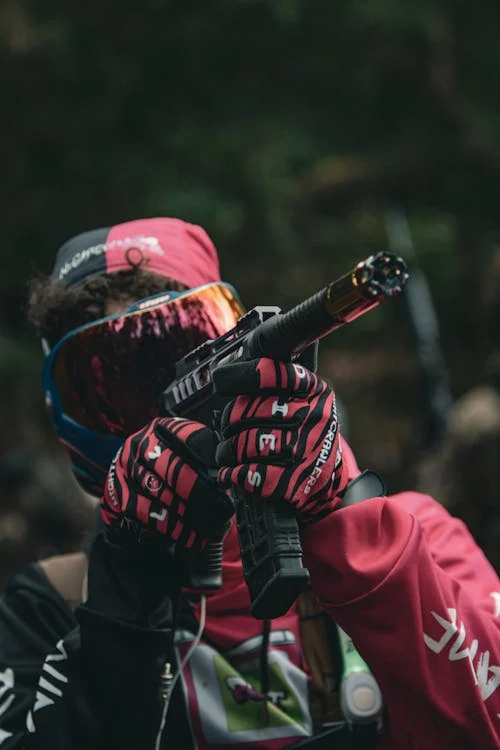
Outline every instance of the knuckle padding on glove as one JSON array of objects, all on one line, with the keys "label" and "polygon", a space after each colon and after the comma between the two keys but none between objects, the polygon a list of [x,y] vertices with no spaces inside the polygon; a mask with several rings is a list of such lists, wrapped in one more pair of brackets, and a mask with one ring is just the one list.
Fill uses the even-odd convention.
[{"label": "knuckle padding on glove", "polygon": [[181,440],[173,431],[159,423],[155,428],[155,432],[167,449],[172,451],[177,456],[181,457],[185,464],[190,467],[197,476],[194,491],[201,481],[205,488],[226,498],[226,493],[222,493],[216,481],[215,474],[211,475],[209,470],[216,470],[217,466],[215,457],[218,440],[216,433],[207,427],[200,426],[187,437],[186,441]]},{"label": "knuckle padding on glove", "polygon": [[280,451],[276,453],[263,454],[255,449],[245,449],[245,455],[240,455],[234,439],[230,439],[220,442],[216,451],[216,460],[219,467],[228,466],[235,466],[241,463],[246,462],[253,461],[263,465],[267,464],[279,466],[288,466],[292,463],[293,457],[293,452],[292,447],[286,446],[282,447]]},{"label": "knuckle padding on glove", "polygon": [[[309,391],[306,378],[298,382],[295,365],[276,361],[267,358],[263,358],[221,366],[215,369],[213,376],[213,380],[216,391],[221,396],[257,395],[301,394],[306,395]],[[311,373],[310,374],[311,379],[316,377]]]},{"label": "knuckle padding on glove", "polygon": [[107,525],[125,523],[158,533],[191,547],[197,534],[208,540],[222,538],[234,511],[232,500],[218,483],[216,477],[215,451],[218,440],[214,432],[201,423],[175,418],[158,418],[143,429],[126,440],[111,466],[103,498],[102,514]]},{"label": "knuckle padding on glove", "polygon": [[155,427],[154,431],[156,435],[165,447],[172,450],[199,474],[205,474],[207,469],[215,467],[214,459],[217,442],[217,437],[215,433],[207,427],[203,428],[194,429],[185,439],[181,439],[172,428],[167,428],[162,422],[158,422]]},{"label": "knuckle padding on glove", "polygon": [[224,409],[220,422],[220,432],[223,438],[227,439],[247,429],[284,430],[294,430],[298,428],[301,422],[300,417],[294,414],[291,418],[284,417],[278,421],[275,417],[267,418],[244,418],[237,421],[231,421],[231,415],[233,411],[235,403],[231,401]]}]

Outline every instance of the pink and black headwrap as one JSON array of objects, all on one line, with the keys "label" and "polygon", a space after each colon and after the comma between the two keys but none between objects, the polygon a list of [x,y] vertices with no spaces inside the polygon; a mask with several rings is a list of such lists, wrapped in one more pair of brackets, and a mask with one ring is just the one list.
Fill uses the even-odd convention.
[{"label": "pink and black headwrap", "polygon": [[67,287],[81,283],[89,276],[128,270],[136,267],[175,279],[190,288],[220,280],[219,262],[214,245],[203,228],[176,218],[165,217],[134,220],[106,228],[102,228],[82,233],[68,240],[59,250],[51,277]]}]

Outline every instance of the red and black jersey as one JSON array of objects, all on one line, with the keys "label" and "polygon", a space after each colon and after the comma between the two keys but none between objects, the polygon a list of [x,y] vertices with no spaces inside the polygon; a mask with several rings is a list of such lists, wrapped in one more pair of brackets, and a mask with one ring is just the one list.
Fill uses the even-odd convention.
[{"label": "red and black jersey", "polygon": [[[500,748],[500,583],[463,524],[427,496],[409,492],[389,497],[377,497],[339,510],[302,530],[304,557],[314,589],[325,611],[350,635],[381,687],[385,708],[385,726],[376,750],[424,749],[491,750]],[[14,578],[0,603],[0,750],[92,749],[155,750],[162,712],[161,686],[166,661],[173,660],[175,666],[193,642],[200,606],[188,604],[179,617],[179,582],[167,562],[160,572],[128,550],[118,550],[99,535],[90,555],[89,598],[72,613],[36,565]],[[273,622],[269,636],[267,710],[262,710],[260,662],[264,625],[250,616],[234,524],[225,539],[223,589],[208,600],[206,628],[174,691],[160,745],[165,750],[280,749],[298,744],[313,732],[306,698],[308,674],[301,647],[296,608]],[[359,472],[347,445],[343,447],[351,478]]]}]

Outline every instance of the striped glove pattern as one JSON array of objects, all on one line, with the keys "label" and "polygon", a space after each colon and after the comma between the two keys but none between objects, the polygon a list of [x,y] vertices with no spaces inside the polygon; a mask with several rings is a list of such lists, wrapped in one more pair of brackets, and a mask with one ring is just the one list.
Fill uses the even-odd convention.
[{"label": "striped glove pattern", "polygon": [[301,365],[280,363],[267,358],[221,366],[213,373],[218,395],[234,398],[224,409],[221,419],[222,441],[217,448],[216,459],[220,467],[219,480],[224,488],[235,487],[265,499],[282,498],[295,508],[302,522],[311,522],[323,517],[335,508],[347,483],[347,471],[343,464],[334,392],[325,381]]},{"label": "striped glove pattern", "polygon": [[130,531],[140,539],[162,537],[188,548],[205,546],[206,541],[218,541],[224,536],[234,511],[232,502],[227,493],[218,485],[215,468],[215,454],[217,439],[215,432],[195,421],[170,417],[155,419],[145,427],[127,438],[115,457],[109,470],[101,504],[101,518],[110,529]]}]

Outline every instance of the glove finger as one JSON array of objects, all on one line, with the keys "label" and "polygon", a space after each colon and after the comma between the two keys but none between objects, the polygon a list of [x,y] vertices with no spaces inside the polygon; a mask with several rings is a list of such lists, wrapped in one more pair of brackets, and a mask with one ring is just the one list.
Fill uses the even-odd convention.
[{"label": "glove finger", "polygon": [[164,533],[172,533],[176,518],[182,518],[185,512],[185,504],[183,500],[173,493],[171,489],[159,480],[157,476],[144,467],[139,466],[133,487],[129,485],[126,511],[126,515],[138,521],[146,527]]},{"label": "glove finger", "polygon": [[281,481],[285,476],[286,468],[273,465],[265,465],[254,463],[248,464],[241,464],[234,467],[224,467],[219,470],[218,478],[221,485],[226,488],[234,487],[253,495],[261,497],[266,499],[270,497],[276,498],[284,496],[285,488],[281,494],[280,490],[281,486]]},{"label": "glove finger", "polygon": [[283,427],[292,428],[300,425],[307,413],[308,402],[300,398],[272,397],[259,398],[244,396],[240,396],[228,403],[223,410],[220,421],[220,430],[224,438],[232,436],[247,427],[260,426],[270,428],[275,426],[279,428]]},{"label": "glove finger", "polygon": [[[284,467],[252,463],[229,467],[222,467],[219,472],[219,481],[223,487],[233,487],[252,495],[266,499],[284,499],[293,507],[299,511],[307,508],[314,513],[323,505],[329,502],[328,493],[322,492],[332,481],[331,473],[324,473],[319,477],[311,473],[311,466],[298,466],[292,471]],[[339,464],[333,478],[334,491],[345,486],[345,474],[342,464]],[[314,480],[316,494],[311,503],[310,492]]]},{"label": "glove finger", "polygon": [[[172,447],[172,439],[174,439],[174,448],[179,450],[185,459],[193,463],[193,468],[198,468],[201,464],[195,459],[201,459],[204,468],[215,467],[215,452],[218,440],[216,433],[212,430],[199,422],[177,418],[165,418],[157,420],[154,431],[164,445]],[[187,451],[183,451],[183,447],[187,447]]]},{"label": "glove finger", "polygon": [[283,363],[267,358],[262,358],[253,360],[220,366],[214,371],[213,376],[214,383],[217,393],[222,396],[281,394],[290,394],[308,396],[317,386],[318,380],[317,376],[299,364]]},{"label": "glove finger", "polygon": [[[229,496],[219,485],[216,479],[216,467],[215,454],[217,443],[217,436],[215,432],[197,422],[171,419],[158,421],[154,432],[165,442],[173,447],[175,454],[168,448],[164,451],[167,457],[165,481],[175,489],[174,496],[179,503],[176,507],[176,513],[183,518],[183,523],[205,539],[221,539],[227,530],[229,521],[234,513],[234,506]],[[155,469],[166,464],[162,454],[155,465]],[[210,475],[207,465],[214,468],[214,476]],[[196,464],[193,469],[186,461]],[[172,446],[172,437],[176,443]],[[183,459],[178,457],[182,453]],[[186,544],[191,545],[189,539]]]},{"label": "glove finger", "polygon": [[216,469],[215,453],[219,440],[216,431],[205,427],[197,431],[193,431],[188,437],[186,441],[187,446],[198,456],[208,469]]},{"label": "glove finger", "polygon": [[287,466],[293,456],[293,450],[297,437],[297,430],[257,427],[248,429],[232,438],[221,442],[217,448],[216,459],[219,466],[232,466],[257,460],[258,462]]},{"label": "glove finger", "polygon": [[[198,479],[198,473],[180,457],[171,451],[158,449],[158,443],[154,444],[154,440],[149,442],[153,444],[152,450],[146,450],[146,455],[138,456],[131,469],[130,474],[133,486],[142,492],[149,498],[160,497],[165,487],[168,495],[173,491],[175,495],[185,501],[189,498]],[[148,457],[148,453],[150,456],[157,450],[158,457],[154,459]]]},{"label": "glove finger", "polygon": [[158,485],[155,495],[151,492],[151,477],[156,478],[151,472],[143,467],[143,473],[137,478],[141,488],[135,497],[131,495],[128,506],[132,515],[146,527],[165,535],[174,541],[182,541],[183,546],[191,547],[199,536],[210,540],[223,538],[228,522],[234,513],[234,506],[228,494],[219,487],[215,480],[209,484],[203,479],[198,477],[186,503],[178,493],[163,485]]},{"label": "glove finger", "polygon": [[[122,460],[126,471],[133,479],[134,485],[142,490],[149,497],[158,497],[165,486],[175,490],[175,494],[184,500],[189,498],[200,475],[208,480],[208,469],[202,458],[191,450],[187,443],[189,439],[195,437],[208,438],[209,445],[205,449],[205,456],[210,452],[210,461],[215,469],[215,454],[216,438],[213,432],[199,423],[185,420],[168,419],[166,420],[157,420],[153,430],[148,432],[137,447],[133,442],[126,446]],[[196,446],[200,447],[202,440]],[[214,480],[213,486],[217,488]]]},{"label": "glove finger", "polygon": [[[190,548],[201,543],[202,538],[211,539],[221,539],[227,529],[227,524],[234,511],[229,497],[225,503],[213,502],[208,501],[201,504],[196,504],[196,509],[190,505],[186,506],[182,500],[166,487],[159,498],[153,499],[146,497],[142,488],[139,493],[131,492],[127,509],[127,516],[134,522],[139,522],[142,527],[154,533],[160,533],[174,542],[179,542],[183,547]],[[144,471],[144,479],[146,482],[150,472]],[[202,490],[204,497],[208,492]]]},{"label": "glove finger", "polygon": [[[215,433],[198,422],[169,418],[155,420],[139,432],[127,438],[111,465],[103,495],[101,516],[108,527],[127,528],[135,536],[152,538],[161,535],[188,548],[205,543],[205,539],[221,539],[228,528],[228,523],[234,512],[233,504],[227,492],[222,489],[216,479],[215,451],[217,440]],[[212,476],[204,458],[213,466]]]},{"label": "glove finger", "polygon": [[[248,494],[265,499],[275,500],[280,498],[285,500],[298,511],[304,506],[308,505],[310,499],[307,490],[311,476],[310,467],[299,467],[294,471],[273,465],[266,466],[261,464],[252,463],[230,467],[224,467],[219,472],[219,480],[222,486],[229,487],[234,487]],[[322,485],[328,483],[329,477],[324,477],[321,482]],[[316,499],[312,505],[316,506],[324,501]],[[341,479],[340,467],[338,483]],[[325,496],[325,504],[327,501],[327,496]]]}]

